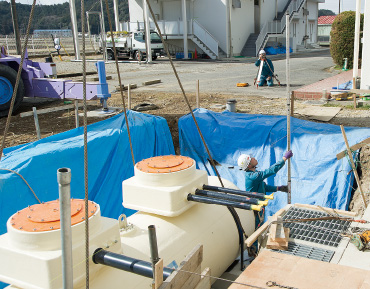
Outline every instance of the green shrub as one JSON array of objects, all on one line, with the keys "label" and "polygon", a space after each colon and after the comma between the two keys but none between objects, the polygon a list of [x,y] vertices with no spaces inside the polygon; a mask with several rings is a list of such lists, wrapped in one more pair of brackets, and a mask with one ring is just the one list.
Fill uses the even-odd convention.
[{"label": "green shrub", "polygon": [[[348,58],[348,63],[347,68],[349,69],[353,68],[354,45],[355,23],[355,11],[345,11],[338,15],[335,19],[332,25],[331,34],[330,52],[333,59],[334,63],[342,67],[344,63],[344,58]],[[360,23],[360,29],[362,32],[363,22],[364,17],[362,13]],[[359,57],[361,58],[362,45],[360,43],[360,48]],[[359,60],[359,65],[361,64],[361,60]]]}]

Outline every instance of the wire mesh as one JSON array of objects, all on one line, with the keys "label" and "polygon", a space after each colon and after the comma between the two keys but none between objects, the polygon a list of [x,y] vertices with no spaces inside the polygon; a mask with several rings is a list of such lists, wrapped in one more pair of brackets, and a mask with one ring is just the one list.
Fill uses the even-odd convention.
[{"label": "wire mesh", "polygon": [[288,245],[288,250],[272,250],[278,252],[296,256],[326,262],[330,262],[335,252],[335,251],[323,249],[317,247],[300,244],[298,244],[294,242],[289,242]]},{"label": "wire mesh", "polygon": [[[302,240],[329,246],[337,247],[342,239],[341,233],[346,231],[351,223],[343,220],[335,220],[323,220],[306,222],[284,223],[284,227],[290,228],[290,238]],[[295,207],[291,207],[284,216],[282,220],[288,219],[313,218],[326,217],[331,215],[324,212],[305,209]]]}]

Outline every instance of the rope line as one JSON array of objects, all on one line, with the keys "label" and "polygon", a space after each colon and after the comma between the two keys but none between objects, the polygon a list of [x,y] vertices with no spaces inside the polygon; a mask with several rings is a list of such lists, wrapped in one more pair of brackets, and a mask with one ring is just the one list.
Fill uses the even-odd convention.
[{"label": "rope line", "polygon": [[85,207],[85,253],[86,261],[85,265],[86,277],[86,289],[90,288],[89,287],[89,227],[89,218],[88,195],[88,156],[87,123],[87,108],[86,85],[86,56],[85,52],[86,48],[85,33],[85,5],[84,0],[81,0],[81,20],[82,42],[82,59],[83,81],[83,107],[84,121],[83,119],[84,127],[84,177],[85,195],[84,199]]},{"label": "rope line", "polygon": [[14,86],[13,93],[9,110],[3,136],[2,144],[0,150],[0,162],[2,157],[4,148],[5,146],[5,142],[8,132],[13,111],[15,101],[21,77],[21,74],[28,42],[30,30],[34,13],[34,9],[36,4],[36,0],[33,0],[33,4],[32,5],[29,19],[26,32],[26,36],[24,42],[23,47],[20,64],[19,65],[16,80],[16,82]]},{"label": "rope line", "polygon": [[19,176],[25,183],[29,188],[37,200],[40,204],[42,203],[34,191],[26,180],[22,175],[15,171],[10,169],[0,168],[0,170],[3,170],[11,172]]},{"label": "rope line", "polygon": [[[131,154],[132,158],[133,166],[135,166],[135,162],[133,149],[132,142],[128,120],[127,115],[125,102],[123,92],[119,67],[117,54],[115,44],[113,31],[111,18],[109,12],[107,12],[108,21],[111,34],[112,40],[113,49],[115,61],[117,73],[121,95],[122,102],[124,110],[125,119],[127,130],[129,141]],[[108,0],[105,0],[106,8],[107,11],[109,11]]]}]

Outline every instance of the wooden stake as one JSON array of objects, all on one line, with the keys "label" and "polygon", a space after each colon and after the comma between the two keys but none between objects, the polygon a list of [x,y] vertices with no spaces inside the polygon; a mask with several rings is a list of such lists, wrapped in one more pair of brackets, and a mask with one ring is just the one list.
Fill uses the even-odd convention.
[{"label": "wooden stake", "polygon": [[154,275],[154,279],[152,284],[152,288],[154,289],[158,289],[163,283],[163,259],[160,259],[155,265]]},{"label": "wooden stake", "polygon": [[[357,106],[356,101],[356,96],[358,95],[354,94],[353,93],[352,98],[353,96],[354,106],[355,111]],[[356,88],[356,77],[354,77],[353,80],[353,88]]]},{"label": "wooden stake", "polygon": [[348,142],[343,125],[340,125],[340,126],[344,140],[346,145],[349,158],[351,163],[352,169],[355,175],[356,180],[362,197],[365,208],[367,208],[367,203],[363,192],[362,189],[360,181],[355,165],[353,158],[352,153],[349,146]]},{"label": "wooden stake", "polygon": [[131,110],[131,86],[129,83],[128,88],[128,109]]},{"label": "wooden stake", "polygon": [[36,107],[33,107],[33,113],[34,119],[37,135],[37,139],[40,140],[41,138],[40,128],[39,126],[38,117],[36,109]]},{"label": "wooden stake", "polygon": [[294,94],[292,91],[291,96],[291,105],[290,116],[293,116],[294,114]]},{"label": "wooden stake", "polygon": [[199,80],[197,80],[196,85],[196,107],[198,108],[200,107],[199,94]]},{"label": "wooden stake", "polygon": [[74,101],[75,114],[75,118],[76,128],[80,127],[79,126],[79,121],[78,106],[78,101],[76,98]]}]

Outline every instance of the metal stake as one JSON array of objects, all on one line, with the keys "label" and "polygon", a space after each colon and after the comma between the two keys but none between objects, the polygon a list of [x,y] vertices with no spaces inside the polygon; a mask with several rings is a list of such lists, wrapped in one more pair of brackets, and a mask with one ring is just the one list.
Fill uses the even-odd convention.
[{"label": "metal stake", "polygon": [[[291,105],[290,96],[291,98],[290,89],[290,31],[289,27],[290,25],[289,12],[287,12],[286,15],[286,71],[287,93],[287,149],[289,152],[291,145],[291,141],[290,120],[290,103]],[[287,181],[288,187],[287,200],[288,204],[291,204],[291,159],[288,159],[288,183]]]},{"label": "metal stake", "polygon": [[151,226],[148,226],[149,239],[150,247],[151,257],[153,272],[153,278],[155,275],[155,265],[159,260],[158,250],[157,243],[156,230],[154,225],[149,225]]},{"label": "metal stake", "polygon": [[60,168],[57,172],[57,178],[59,186],[60,213],[61,229],[62,260],[63,289],[73,288],[73,270],[72,247],[72,242],[71,219],[71,202],[70,193],[71,171],[69,168]]},{"label": "metal stake", "polygon": [[36,112],[36,107],[33,107],[33,113],[35,125],[37,135],[37,139],[39,140],[41,139],[41,135],[38,119],[37,110]]}]

